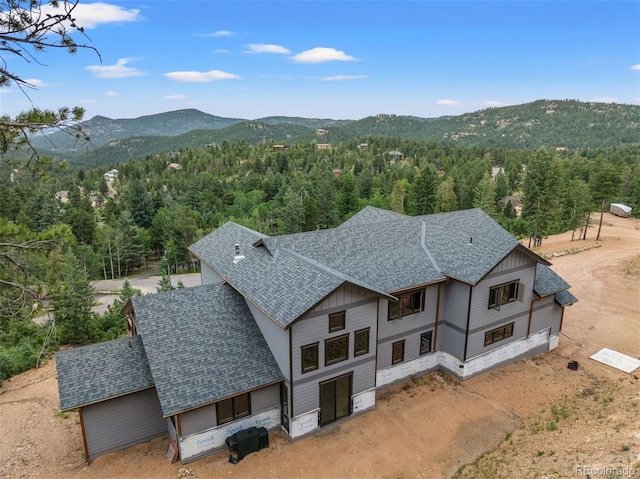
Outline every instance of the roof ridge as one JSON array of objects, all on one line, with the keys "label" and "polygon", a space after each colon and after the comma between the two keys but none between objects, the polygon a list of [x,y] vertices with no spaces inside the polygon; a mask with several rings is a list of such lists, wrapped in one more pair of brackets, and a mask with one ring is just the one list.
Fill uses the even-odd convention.
[{"label": "roof ridge", "polygon": [[443,274],[438,264],[426,245],[426,223],[423,218],[422,223],[421,245],[435,269],[439,273]]}]

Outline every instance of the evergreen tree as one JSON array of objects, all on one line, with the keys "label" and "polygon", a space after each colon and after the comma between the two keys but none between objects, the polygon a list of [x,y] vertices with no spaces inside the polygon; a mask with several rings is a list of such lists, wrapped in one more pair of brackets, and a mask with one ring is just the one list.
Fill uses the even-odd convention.
[{"label": "evergreen tree", "polygon": [[487,173],[482,178],[474,190],[474,207],[480,208],[491,217],[496,217],[495,186],[491,176]]},{"label": "evergreen tree", "polygon": [[176,289],[172,284],[171,279],[169,272],[169,265],[166,259],[163,257],[161,261],[161,278],[158,283],[156,289],[158,293],[163,292],[170,291]]},{"label": "evergreen tree", "polygon": [[431,162],[422,168],[416,178],[413,188],[414,201],[413,210],[416,215],[423,215],[435,213],[439,210],[438,191],[439,181],[437,168]]},{"label": "evergreen tree", "polygon": [[604,212],[606,207],[606,203],[618,193],[621,183],[621,175],[617,168],[607,161],[602,156],[598,156],[592,166],[589,178],[589,186],[594,200],[598,202],[600,214],[600,220],[596,240],[599,240],[600,236]]},{"label": "evergreen tree", "polygon": [[150,227],[155,213],[154,211],[152,198],[147,189],[140,179],[136,178],[130,183],[127,195],[127,200],[128,208],[135,223],[138,227],[148,228]]},{"label": "evergreen tree", "polygon": [[358,203],[359,193],[355,177],[350,173],[344,173],[340,179],[340,187],[337,198],[337,209],[339,218],[343,221],[347,219],[358,211]]},{"label": "evergreen tree", "polygon": [[439,205],[438,212],[444,212],[455,211],[457,208],[458,200],[454,188],[454,182],[453,177],[449,177],[438,185],[438,201]]},{"label": "evergreen tree", "polygon": [[53,307],[56,325],[60,331],[60,339],[62,344],[87,344],[93,342],[97,335],[96,320],[92,310],[94,303],[94,289],[91,285],[86,271],[80,265],[77,259],[71,254],[66,254],[61,280],[53,296]]}]

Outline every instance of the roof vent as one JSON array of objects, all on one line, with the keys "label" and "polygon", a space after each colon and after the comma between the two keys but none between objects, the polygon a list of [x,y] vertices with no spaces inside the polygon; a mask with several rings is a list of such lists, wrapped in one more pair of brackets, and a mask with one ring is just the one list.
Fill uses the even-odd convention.
[{"label": "roof vent", "polygon": [[245,256],[241,255],[240,252],[240,246],[239,244],[235,244],[235,254],[233,262],[235,264],[239,263],[241,260],[245,258]]}]

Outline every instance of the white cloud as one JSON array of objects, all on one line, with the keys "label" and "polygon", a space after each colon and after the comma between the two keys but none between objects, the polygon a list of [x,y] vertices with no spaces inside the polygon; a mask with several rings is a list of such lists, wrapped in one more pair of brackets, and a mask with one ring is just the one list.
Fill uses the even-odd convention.
[{"label": "white cloud", "polygon": [[42,87],[42,86],[46,86],[48,85],[44,82],[42,80],[33,78],[34,79],[27,79],[24,81],[35,88]]},{"label": "white cloud", "polygon": [[[140,9],[132,9],[128,10],[116,5],[99,2],[86,4],[79,3],[72,12],[72,17],[75,18],[77,26],[87,29],[91,29],[101,24],[111,23],[141,21]],[[60,14],[64,12],[62,8],[54,8],[47,5],[42,8],[42,12],[46,14]]]},{"label": "white cloud", "polygon": [[455,100],[447,99],[442,99],[437,101],[436,100],[436,104],[442,106],[459,106],[460,104],[460,102]]},{"label": "white cloud", "polygon": [[233,36],[234,34],[233,32],[225,30],[221,30],[205,35],[207,36],[222,37]]},{"label": "white cloud", "polygon": [[174,95],[168,95],[164,96],[164,99],[173,100],[186,100],[187,97],[185,95],[181,94],[176,94]]},{"label": "white cloud", "polygon": [[164,76],[176,81],[182,82],[193,83],[212,82],[210,81],[226,80],[239,79],[240,77],[234,74],[233,74],[218,70],[212,70],[207,72],[187,71],[181,71],[165,73]]},{"label": "white cloud", "polygon": [[110,91],[105,91],[104,95],[108,97],[116,97],[120,95],[117,92],[109,90]]},{"label": "white cloud", "polygon": [[121,78],[143,76],[145,73],[135,68],[125,66],[131,61],[127,58],[122,58],[114,65],[107,66],[97,65],[87,66],[86,69],[92,72],[97,78]]},{"label": "white cloud", "polygon": [[344,51],[340,51],[332,48],[317,47],[312,49],[302,52],[291,57],[292,60],[297,63],[321,63],[331,61],[355,61],[354,57],[347,55]]},{"label": "white cloud", "polygon": [[226,49],[218,49],[214,50],[214,53],[221,53],[226,54],[231,53],[231,51]]},{"label": "white cloud", "polygon": [[323,77],[318,80],[320,81],[346,81],[364,79],[368,78],[368,76],[366,75],[336,75],[334,76]]},{"label": "white cloud", "polygon": [[505,103],[500,101],[493,101],[489,100],[484,102],[484,105],[490,107],[498,107],[505,106]]},{"label": "white cloud", "polygon": [[92,104],[96,103],[96,100],[94,99],[80,99],[82,100],[77,100],[73,103],[80,104]]},{"label": "white cloud", "polygon": [[284,47],[279,45],[269,44],[249,44],[246,53],[270,53],[285,54],[289,54],[291,50],[289,50]]},{"label": "white cloud", "polygon": [[637,65],[633,65],[630,67],[632,70],[639,71],[640,71],[640,64],[635,64]]},{"label": "white cloud", "polygon": [[595,98],[590,100],[590,102],[605,103],[616,103],[616,99],[615,98],[605,97],[601,97],[599,98]]}]

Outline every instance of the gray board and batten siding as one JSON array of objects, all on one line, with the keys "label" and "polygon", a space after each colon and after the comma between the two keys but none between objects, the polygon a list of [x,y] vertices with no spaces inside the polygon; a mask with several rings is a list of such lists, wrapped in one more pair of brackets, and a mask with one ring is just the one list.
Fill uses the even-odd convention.
[{"label": "gray board and batten siding", "polygon": [[[319,408],[319,383],[352,372],[353,376],[352,395],[375,388],[376,374],[376,345],[378,296],[360,287],[347,284],[342,286],[312,310],[291,326],[292,344],[291,349],[293,380],[293,412],[291,416],[295,417]],[[325,366],[325,340],[345,335],[348,334],[348,359]],[[302,374],[301,350],[302,346],[317,342],[319,347],[319,368]],[[365,354],[354,357],[354,332],[369,327],[369,351]],[[341,312],[345,310],[345,329],[329,333],[329,314]]]},{"label": "gray board and batten siding", "polygon": [[435,284],[424,287],[423,311],[404,316],[398,319],[388,320],[389,301],[381,298],[379,308],[378,351],[377,369],[383,369],[392,365],[392,344],[405,339],[404,363],[420,357],[420,338],[422,333],[433,331],[432,342],[436,335],[435,329],[438,303],[438,292],[439,286]]},{"label": "gray board and batten siding", "polygon": [[80,408],[81,419],[84,427],[88,462],[93,461],[96,457],[141,443],[149,441],[153,438],[167,434],[167,421],[163,418],[161,407],[154,387],[146,390],[126,395]]},{"label": "gray board and batten siding", "polygon": [[89,462],[101,455],[148,441],[167,432],[167,425],[164,419],[140,336],[133,336],[87,346],[56,352],[56,362],[61,408],[62,412],[78,408],[83,428],[85,441],[85,456]]},{"label": "gray board and batten siding", "polygon": [[[471,304],[469,312],[469,322],[467,346],[464,360],[469,360],[510,343],[527,337],[528,332],[530,309],[530,301],[533,296],[533,291],[536,268],[536,264],[530,256],[524,254],[516,249],[511,253],[474,287],[471,297]],[[519,281],[524,287],[523,301],[513,301],[503,305],[499,310],[489,307],[490,288],[513,281]],[[493,344],[484,346],[485,332],[514,322],[513,335]]]}]

